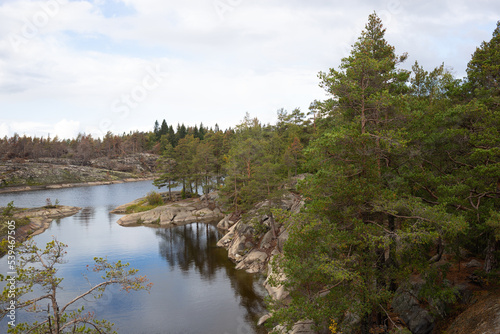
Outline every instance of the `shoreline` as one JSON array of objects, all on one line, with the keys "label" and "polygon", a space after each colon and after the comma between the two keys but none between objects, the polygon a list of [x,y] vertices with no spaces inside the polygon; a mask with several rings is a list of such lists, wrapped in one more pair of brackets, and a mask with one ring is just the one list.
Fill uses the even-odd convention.
[{"label": "shoreline", "polygon": [[[16,222],[22,219],[27,219],[30,221],[26,225],[20,226],[16,229],[15,237],[17,242],[23,242],[30,237],[38,235],[46,231],[54,220],[56,220],[72,216],[78,213],[81,209],[80,207],[66,206],[55,206],[57,207],[49,208],[43,207],[28,209],[18,212],[16,212],[10,217],[8,219]],[[8,235],[1,235],[0,240],[6,239]]]},{"label": "shoreline", "polygon": [[150,177],[130,178],[122,179],[118,180],[104,181],[95,181],[76,183],[70,183],[52,184],[36,186],[17,186],[2,188],[0,190],[0,194],[10,193],[14,193],[28,191],[48,190],[53,189],[73,188],[80,187],[86,187],[93,186],[106,185],[126,183],[153,180],[157,177],[154,176],[148,176]]},{"label": "shoreline", "polygon": [[166,203],[146,211],[132,213],[126,214],[126,207],[139,203],[145,198],[140,198],[128,203],[119,206],[112,210],[111,213],[124,215],[115,223],[124,227],[135,226],[160,227],[167,227],[183,225],[197,222],[206,223],[216,223],[221,220],[224,216],[219,208],[215,204],[216,196],[208,194],[201,197],[184,199]]}]

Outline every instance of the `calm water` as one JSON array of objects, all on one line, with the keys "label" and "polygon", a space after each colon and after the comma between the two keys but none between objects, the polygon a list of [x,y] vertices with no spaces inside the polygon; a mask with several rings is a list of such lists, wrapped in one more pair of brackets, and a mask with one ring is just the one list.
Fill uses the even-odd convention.
[{"label": "calm water", "polygon": [[[265,313],[262,298],[265,294],[257,277],[234,269],[234,264],[227,259],[227,251],[214,246],[222,235],[214,226],[198,223],[172,228],[122,227],[115,223],[121,216],[108,213],[115,207],[142,196],[155,189],[150,181],[142,182],[90,187],[86,187],[11,194],[0,194],[0,207],[13,200],[16,207],[36,207],[45,205],[47,197],[54,202],[57,198],[62,205],[78,206],[84,208],[77,215],[53,222],[48,230],[34,239],[40,247],[55,237],[68,245],[67,262],[59,267],[59,276],[65,278],[62,284],[64,289],[59,292],[60,305],[89,288],[85,277],[87,264],[92,265],[94,256],[107,257],[111,261],[121,260],[140,270],[138,274],[147,276],[154,284],[149,294],[143,291],[126,293],[115,287],[108,290],[99,301],[89,299],[76,306],[85,305],[85,311],[95,311],[99,318],[114,322],[118,333],[130,334],[147,333],[196,334],[245,334],[266,332],[255,327],[258,317]],[[32,321],[33,315],[19,313],[20,321]],[[0,273],[6,273],[6,257],[0,260]],[[5,332],[6,324],[5,319],[0,324],[0,332]],[[97,282],[96,278],[89,273],[89,280]]]}]

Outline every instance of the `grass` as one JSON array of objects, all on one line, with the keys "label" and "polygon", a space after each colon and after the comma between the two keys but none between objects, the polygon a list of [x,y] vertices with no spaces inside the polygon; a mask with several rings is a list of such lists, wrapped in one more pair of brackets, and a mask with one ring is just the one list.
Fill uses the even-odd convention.
[{"label": "grass", "polygon": [[148,211],[158,207],[158,205],[155,206],[149,205],[136,204],[134,205],[128,206],[125,211],[126,214],[137,213]]},{"label": "grass", "polygon": [[160,194],[153,191],[153,192],[148,193],[148,194],[145,199],[144,199],[140,201],[136,204],[131,205],[126,208],[125,213],[127,214],[143,212],[151,210],[159,206],[164,205],[164,203],[163,199]]}]

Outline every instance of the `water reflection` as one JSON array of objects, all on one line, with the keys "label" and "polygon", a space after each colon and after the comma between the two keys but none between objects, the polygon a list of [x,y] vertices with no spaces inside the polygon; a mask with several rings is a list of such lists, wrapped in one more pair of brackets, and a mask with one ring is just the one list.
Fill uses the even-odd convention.
[{"label": "water reflection", "polygon": [[[154,188],[149,181],[127,184],[41,191],[15,194],[0,194],[0,204],[14,200],[17,206],[28,207],[44,205],[45,198],[59,199],[61,204],[84,208],[79,214],[54,222],[47,231],[35,237],[35,241],[41,246],[55,237],[68,245],[67,263],[60,267],[60,275],[65,278],[60,295],[63,299],[72,298],[86,290],[87,283],[82,276],[86,264],[91,264],[93,257],[107,256],[110,261],[122,260],[128,262],[154,283],[151,293],[124,293],[112,289],[107,292],[106,298],[90,305],[100,318],[115,322],[119,334],[184,333],[225,334],[266,333],[255,325],[258,318],[264,312],[262,298],[265,293],[257,277],[235,269],[235,265],[228,259],[226,250],[216,247],[216,243],[222,234],[213,226],[200,223],[166,229],[162,228],[153,229],[142,226],[131,228],[122,227],[116,223],[120,216],[109,213],[115,207],[145,195]],[[8,271],[6,258],[0,260],[0,273]],[[5,319],[0,324],[0,334],[5,327]]]},{"label": "water reflection", "polygon": [[[193,224],[171,228],[158,229],[155,233],[159,239],[159,252],[161,257],[165,259],[170,269],[179,268],[185,276],[189,276],[192,270],[196,271],[206,283],[217,278],[217,273],[223,271],[229,279],[235,296],[239,301],[240,306],[247,310],[244,321],[245,324],[254,324],[259,317],[265,312],[264,304],[256,277],[240,270],[236,270],[234,264],[228,260],[226,251],[216,246],[217,241],[223,236],[213,225],[200,223]],[[261,332],[262,328],[253,327],[252,331]]]},{"label": "water reflection", "polygon": [[196,223],[189,225],[181,226],[174,228],[160,229],[155,232],[160,240],[159,246],[160,256],[166,260],[170,267],[177,267],[186,273],[193,267],[204,278],[209,279],[213,276],[216,270],[221,267],[221,263],[216,261],[214,252],[209,251],[210,245],[213,247],[216,243],[220,235],[214,227],[207,224]]},{"label": "water reflection", "polygon": [[77,221],[83,226],[88,227],[94,219],[96,214],[95,209],[94,207],[86,207],[81,209],[79,213],[78,213],[74,216],[76,221]]}]

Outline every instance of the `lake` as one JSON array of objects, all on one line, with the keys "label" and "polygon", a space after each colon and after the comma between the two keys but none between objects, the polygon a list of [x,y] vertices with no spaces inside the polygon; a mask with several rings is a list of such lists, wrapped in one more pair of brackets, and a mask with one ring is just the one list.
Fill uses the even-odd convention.
[{"label": "lake", "polygon": [[[259,317],[265,313],[263,298],[267,295],[261,284],[261,277],[235,269],[235,265],[227,257],[227,250],[215,247],[222,234],[213,225],[198,223],[170,228],[126,227],[119,226],[116,222],[121,216],[109,213],[115,207],[146,195],[150,191],[158,189],[147,181],[120,184],[47,190],[6,194],[0,194],[0,206],[5,206],[12,200],[16,207],[36,207],[45,206],[47,197],[54,203],[57,199],[61,205],[77,206],[83,209],[74,216],[54,221],[48,230],[33,239],[41,247],[54,238],[68,245],[66,263],[60,265],[58,276],[64,277],[63,290],[59,291],[60,305],[87,290],[89,286],[84,274],[88,273],[85,266],[92,265],[94,257],[107,257],[111,261],[129,262],[131,267],[139,269],[139,275],[146,275],[153,284],[150,294],[144,291],[126,293],[117,287],[112,287],[98,300],[89,299],[76,306],[85,306],[85,311],[94,311],[98,318],[113,322],[118,333],[128,334],[151,333],[174,334],[235,334],[266,333],[262,328],[258,328],[255,324]],[[46,319],[44,317],[35,319],[33,314],[18,312],[18,322]],[[5,257],[0,260],[0,273],[7,273],[7,261]],[[5,318],[0,324],[0,332],[4,332],[7,325]],[[96,282],[95,278],[89,274],[89,280]]]}]

